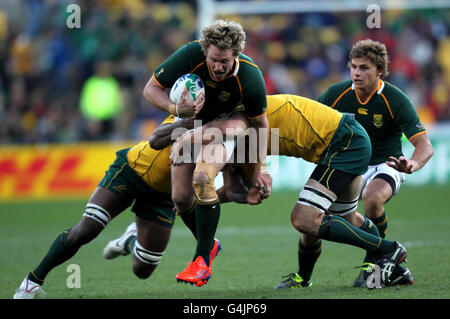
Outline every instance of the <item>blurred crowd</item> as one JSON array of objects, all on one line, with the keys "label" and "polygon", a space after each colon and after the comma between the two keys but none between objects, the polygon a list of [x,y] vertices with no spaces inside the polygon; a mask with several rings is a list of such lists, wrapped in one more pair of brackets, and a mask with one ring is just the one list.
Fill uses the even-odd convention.
[{"label": "blurred crowd", "polygon": [[[179,47],[197,37],[196,1],[99,0],[95,1],[35,0],[1,0],[0,6],[0,144],[30,143],[66,143],[86,141],[146,139],[166,115],[149,104],[142,96],[142,90],[155,67]],[[368,13],[360,12],[254,15],[246,16],[220,16],[241,22],[247,33],[247,46],[245,51],[263,70],[268,94],[291,93],[316,99],[330,84],[350,78],[347,61],[351,44],[360,39],[369,38],[385,43],[390,55],[390,75],[386,80],[400,87],[411,99],[425,124],[450,120],[450,8],[446,10],[399,10],[382,12],[381,28],[368,28],[366,24]],[[70,3],[77,3],[81,11],[80,27],[68,28],[67,20],[74,21],[73,11],[67,9]]]}]

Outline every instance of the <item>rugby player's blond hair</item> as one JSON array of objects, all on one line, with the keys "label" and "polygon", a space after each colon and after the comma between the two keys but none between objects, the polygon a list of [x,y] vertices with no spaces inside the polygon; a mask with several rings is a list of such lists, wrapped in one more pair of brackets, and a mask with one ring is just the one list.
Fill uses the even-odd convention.
[{"label": "rugby player's blond hair", "polygon": [[377,70],[382,72],[381,79],[389,74],[388,65],[389,67],[389,58],[386,47],[385,45],[377,41],[374,41],[370,39],[366,39],[357,42],[353,45],[349,55],[349,67],[353,58],[366,58],[370,61],[376,66]]},{"label": "rugby player's blond hair", "polygon": [[213,45],[222,50],[231,49],[233,50],[233,56],[237,57],[244,50],[246,42],[246,35],[241,24],[233,21],[223,20],[218,20],[213,23],[205,27],[201,30],[201,34],[200,43],[203,51],[205,55],[206,55],[210,46]]}]

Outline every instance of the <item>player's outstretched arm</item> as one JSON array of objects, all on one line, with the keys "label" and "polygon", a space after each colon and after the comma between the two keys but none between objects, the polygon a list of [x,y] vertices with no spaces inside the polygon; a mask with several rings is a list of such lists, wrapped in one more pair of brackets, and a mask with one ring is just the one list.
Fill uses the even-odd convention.
[{"label": "player's outstretched arm", "polygon": [[432,156],[434,152],[432,145],[426,133],[416,136],[409,141],[414,145],[415,149],[409,161],[405,156],[400,156],[399,158],[393,157],[389,157],[392,162],[388,161],[385,163],[389,166],[397,170],[404,173],[411,174],[416,171],[422,168],[429,160]]}]

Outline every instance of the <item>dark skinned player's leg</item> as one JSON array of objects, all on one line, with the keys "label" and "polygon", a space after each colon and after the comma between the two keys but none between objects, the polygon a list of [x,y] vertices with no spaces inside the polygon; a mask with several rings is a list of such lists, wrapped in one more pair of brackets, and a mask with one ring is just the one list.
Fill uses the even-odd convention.
[{"label": "dark skinned player's leg", "polygon": [[133,266],[133,273],[141,279],[145,279],[149,277],[157,266],[164,253],[170,238],[171,228],[163,226],[136,216],[137,236],[136,242],[134,243]]},{"label": "dark skinned player's leg", "polygon": [[124,202],[115,194],[101,187],[97,187],[89,200],[84,214],[79,223],[71,228],[64,231],[54,240],[47,253],[37,267],[29,274],[28,279],[42,285],[47,275],[52,269],[73,257],[80,247],[88,243],[98,236],[110,220],[119,214],[130,205]]}]

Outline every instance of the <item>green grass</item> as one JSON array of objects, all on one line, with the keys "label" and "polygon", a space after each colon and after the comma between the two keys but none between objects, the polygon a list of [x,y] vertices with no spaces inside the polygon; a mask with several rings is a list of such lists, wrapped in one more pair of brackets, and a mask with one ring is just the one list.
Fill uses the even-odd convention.
[{"label": "green grass", "polygon": [[[119,236],[134,218],[134,214],[127,211],[111,222],[98,238],[82,248],[71,260],[56,268],[49,274],[43,288],[47,294],[47,298],[112,298],[123,299],[134,298],[159,299],[214,298],[249,299],[334,298],[339,299],[372,298],[407,299],[450,298],[450,249],[450,218],[448,206],[449,186],[434,186],[423,188],[403,187],[399,195],[387,204],[386,209],[389,219],[388,238],[404,243],[408,250],[408,266],[415,279],[414,285],[407,287],[390,287],[372,291],[352,287],[352,283],[358,272],[355,267],[361,264],[364,253],[359,249],[346,245],[324,242],[322,255],[316,265],[312,280],[314,285],[306,289],[276,290],[272,288],[280,281],[281,276],[297,270],[297,246],[299,235],[290,223],[290,212],[298,196],[297,192],[275,193],[260,206],[229,204],[223,205],[217,236],[222,241],[223,249],[214,262],[212,279],[202,288],[177,283],[174,276],[187,265],[194,253],[195,241],[181,221],[177,220],[173,230],[171,240],[161,263],[152,276],[146,280],[138,280],[131,272],[131,256],[108,260],[103,259],[102,250],[108,241]],[[74,225],[80,219],[85,205],[84,201],[53,201],[49,202],[20,202],[0,203],[0,298],[10,298],[28,272],[37,265],[48,249],[50,244],[61,231]],[[65,270],[69,264],[79,264],[81,271],[81,288],[68,289],[65,282],[70,274]]]}]

